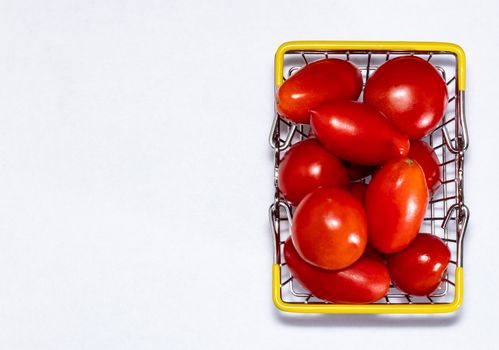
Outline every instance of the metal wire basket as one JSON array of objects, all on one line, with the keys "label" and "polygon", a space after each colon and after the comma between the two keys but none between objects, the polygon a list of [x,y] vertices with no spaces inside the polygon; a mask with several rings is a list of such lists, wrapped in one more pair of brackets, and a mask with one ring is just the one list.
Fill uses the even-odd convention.
[{"label": "metal wire basket", "polygon": [[446,113],[440,125],[425,139],[434,149],[439,159],[443,172],[443,184],[431,199],[420,232],[429,232],[443,239],[451,251],[451,261],[437,290],[427,297],[417,297],[403,293],[392,285],[386,297],[372,304],[335,304],[318,299],[300,286],[287,269],[282,252],[283,243],[290,234],[294,207],[284,199],[278,188],[278,174],[279,164],[286,151],[295,143],[308,137],[310,126],[292,123],[282,118],[275,112],[269,139],[274,155],[274,181],[275,193],[274,200],[269,210],[270,221],[274,240],[274,258],[272,287],[274,304],[283,311],[305,313],[436,313],[453,312],[461,305],[463,297],[463,241],[469,217],[469,209],[464,203],[464,155],[469,143],[464,109],[465,85],[465,52],[457,45],[446,43],[404,42],[346,42],[324,41],[286,42],[277,49],[275,60],[275,90],[290,76],[302,67],[315,60],[334,57],[352,61],[361,71],[365,83],[380,64],[395,57],[403,55],[415,55],[426,59],[440,72],[448,87],[449,101]]}]

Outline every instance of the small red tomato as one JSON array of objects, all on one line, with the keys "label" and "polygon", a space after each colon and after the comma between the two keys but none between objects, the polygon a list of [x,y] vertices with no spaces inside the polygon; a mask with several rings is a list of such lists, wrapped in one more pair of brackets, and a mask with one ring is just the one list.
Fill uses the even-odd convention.
[{"label": "small red tomato", "polygon": [[278,90],[276,96],[276,105],[278,113],[282,116],[291,121],[304,124],[309,123],[309,110],[322,102],[334,99],[342,99],[355,100],[359,97],[363,83],[361,74],[358,68],[348,61],[333,58],[320,60],[309,64],[302,68],[285,81]]},{"label": "small red tomato", "polygon": [[309,194],[301,201],[296,210],[292,225],[292,237],[294,245],[302,258],[309,263],[321,268],[332,270],[345,268],[358,260],[364,251],[367,240],[367,222],[364,210],[360,202],[345,190],[329,188],[321,188]]},{"label": "small red tomato", "polygon": [[374,248],[384,253],[395,253],[407,247],[415,238],[423,221],[428,201],[428,192],[423,171],[417,163],[407,158],[390,161],[377,171],[368,187],[365,198],[365,205],[369,229],[369,239]]},{"label": "small red tomato", "polygon": [[279,167],[279,188],[286,199],[296,206],[307,194],[320,187],[348,188],[348,176],[346,170],[340,160],[323,148],[316,139],[311,138],[300,142],[292,146],[283,157]]},{"label": "small red tomato", "polygon": [[391,159],[404,157],[409,149],[409,141],[407,137],[398,131],[379,113],[371,107],[359,102],[338,100],[324,103],[311,110],[311,124],[316,136],[323,146],[338,157],[357,164],[366,165],[373,165],[382,164]]},{"label": "small red tomato", "polygon": [[411,141],[410,149],[407,157],[416,161],[420,165],[424,172],[426,179],[428,189],[431,195],[436,192],[440,186],[442,182],[442,171],[439,165],[439,159],[430,145],[420,140]]},{"label": "small red tomato", "polygon": [[372,75],[367,82],[364,91],[364,102],[374,106],[396,125],[396,127],[413,139],[418,139],[430,133],[438,124],[444,115],[448,100],[448,96],[446,84],[439,72],[429,63],[419,57],[411,56],[405,56],[392,59],[381,65]]},{"label": "small red tomato", "polygon": [[404,292],[412,295],[423,296],[428,295],[437,289],[441,281],[444,272],[450,260],[450,251],[443,241],[439,238],[430,234],[418,234],[415,240],[409,247],[402,251],[389,257],[388,262],[389,269],[392,280],[397,287]]},{"label": "small red tomato", "polygon": [[356,198],[363,204],[364,204],[365,194],[367,190],[367,184],[363,182],[354,182],[350,184],[350,193]]},{"label": "small red tomato", "polygon": [[343,161],[343,163],[347,170],[348,175],[351,181],[355,181],[360,180],[370,175],[375,171],[376,167],[372,166],[365,166],[357,164],[352,163],[347,161]]},{"label": "small red tomato", "polygon": [[385,296],[389,289],[390,281],[388,270],[384,263],[378,258],[363,256],[353,264],[345,269],[333,271],[321,269],[309,264],[300,257],[289,238],[284,245],[284,257],[291,274],[308,290],[315,296],[321,299],[337,303],[371,303],[376,301]]}]

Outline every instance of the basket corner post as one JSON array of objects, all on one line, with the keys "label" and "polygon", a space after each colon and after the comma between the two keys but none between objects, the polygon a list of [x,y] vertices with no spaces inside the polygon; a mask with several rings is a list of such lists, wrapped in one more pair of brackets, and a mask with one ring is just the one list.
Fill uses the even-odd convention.
[{"label": "basket corner post", "polygon": [[282,299],[280,285],[280,280],[281,268],[279,264],[273,264],[272,269],[272,299],[275,307],[282,311],[286,312],[290,312],[289,305]]},{"label": "basket corner post", "polygon": [[464,272],[463,267],[457,267],[456,270],[455,294],[454,301],[450,304],[450,308],[449,312],[454,312],[458,310],[461,306],[463,301],[464,293]]}]

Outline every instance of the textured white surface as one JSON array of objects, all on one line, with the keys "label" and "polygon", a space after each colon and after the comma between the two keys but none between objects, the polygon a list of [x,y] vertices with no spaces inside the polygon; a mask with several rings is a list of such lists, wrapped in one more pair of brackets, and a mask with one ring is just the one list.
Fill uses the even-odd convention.
[{"label": "textured white surface", "polygon": [[[497,65],[499,34],[496,17],[499,7],[493,0],[475,4],[469,1],[414,2],[288,1],[210,1],[114,1],[72,2],[5,1],[0,4],[0,272],[0,349],[145,349],[222,348],[381,348],[401,345],[405,348],[491,348],[498,315],[497,247],[499,243],[497,216],[498,185],[497,138]],[[467,109],[471,142],[466,161],[466,201],[472,212],[465,248],[465,300],[461,311],[452,317],[360,316],[291,316],[275,311],[270,295],[272,245],[266,210],[272,199],[272,163],[267,138],[273,112],[273,55],[280,42],[299,39],[416,40],[452,41],[464,46],[468,60]]]}]

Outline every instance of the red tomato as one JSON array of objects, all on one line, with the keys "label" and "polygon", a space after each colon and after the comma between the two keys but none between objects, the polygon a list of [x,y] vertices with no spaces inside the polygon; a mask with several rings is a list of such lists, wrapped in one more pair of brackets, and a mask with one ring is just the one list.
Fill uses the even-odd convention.
[{"label": "red tomato", "polygon": [[351,181],[355,181],[360,180],[372,174],[376,168],[377,167],[369,166],[364,166],[352,163],[347,161],[343,161],[343,163],[347,170],[348,175]]},{"label": "red tomato", "polygon": [[420,140],[411,141],[410,149],[407,157],[416,161],[420,165],[424,172],[426,179],[428,189],[431,195],[437,191],[440,186],[442,182],[442,170],[439,164],[439,159],[430,145]]},{"label": "red tomato", "polygon": [[292,237],[294,245],[302,258],[309,263],[321,268],[332,270],[345,268],[358,260],[364,251],[367,240],[367,222],[364,210],[360,202],[345,190],[328,188],[321,188],[307,195],[298,206],[295,213],[292,226]]},{"label": "red tomato", "polygon": [[363,165],[373,165],[382,164],[391,159],[404,157],[409,149],[409,141],[407,137],[395,129],[381,114],[371,107],[359,102],[337,100],[324,103],[311,110],[311,124],[315,134],[324,147],[337,156],[351,162]]},{"label": "red tomato", "polygon": [[365,198],[365,206],[368,219],[369,231],[369,239],[374,248],[384,253],[395,253],[405,248],[415,239],[424,218],[428,200],[428,192],[423,171],[417,163],[410,159],[406,158],[392,161],[384,165],[374,176],[368,187]]},{"label": "red tomato", "polygon": [[392,280],[397,287],[404,292],[409,294],[421,296],[429,295],[438,288],[445,270],[450,260],[450,251],[443,241],[439,238],[430,234],[419,234],[411,245],[403,251],[389,257],[388,264]]},{"label": "red tomato", "polygon": [[323,148],[316,139],[311,138],[300,142],[292,146],[283,157],[279,167],[279,188],[286,199],[296,206],[307,194],[320,187],[348,188],[348,176],[346,170],[340,160]]},{"label": "red tomato", "polygon": [[308,290],[315,296],[321,299],[337,303],[371,303],[376,301],[385,296],[389,289],[390,281],[388,270],[384,263],[380,259],[364,256],[362,257],[352,265],[344,269],[333,271],[321,269],[309,264],[300,257],[289,238],[284,245],[284,257],[291,274]]},{"label": "red tomato", "polygon": [[439,72],[429,63],[419,57],[411,56],[405,56],[392,59],[381,65],[367,81],[364,92],[364,102],[370,104],[378,109],[402,131],[412,139],[418,139],[430,133],[441,120],[445,112],[448,100],[448,96],[446,84]]},{"label": "red tomato", "polygon": [[322,102],[334,99],[344,99],[355,100],[359,97],[363,83],[361,74],[358,68],[348,61],[333,58],[331,59],[325,59],[313,62],[302,68],[284,82],[276,93],[276,106],[279,114],[291,121],[298,123],[309,123],[309,110]]},{"label": "red tomato", "polygon": [[367,184],[363,182],[354,182],[350,184],[350,193],[356,198],[363,204],[364,204],[365,194],[367,190]]}]

